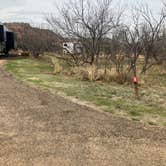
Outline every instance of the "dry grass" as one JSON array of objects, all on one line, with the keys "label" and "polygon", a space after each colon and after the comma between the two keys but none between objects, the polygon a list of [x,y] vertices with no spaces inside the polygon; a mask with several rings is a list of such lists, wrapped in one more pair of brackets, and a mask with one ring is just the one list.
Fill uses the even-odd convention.
[{"label": "dry grass", "polygon": [[60,60],[55,57],[51,57],[51,62],[53,66],[53,74],[55,75],[61,73],[63,69],[60,63]]},{"label": "dry grass", "polygon": [[81,80],[92,81],[96,81],[111,82],[115,82],[121,84],[122,84],[127,81],[130,82],[131,82],[131,75],[128,75],[127,77],[126,73],[118,73],[115,68],[108,69],[100,68],[99,69],[94,65],[86,65],[88,66],[74,68],[74,73],[73,71],[72,69],[72,75],[73,73],[76,75],[79,73],[79,77]]},{"label": "dry grass", "polygon": [[98,71],[96,66],[94,65],[90,66],[87,66],[83,68],[84,67],[80,67],[79,71],[80,69],[80,72],[82,80],[95,81],[98,79]]},{"label": "dry grass", "polygon": [[[59,59],[60,55],[47,53],[43,56],[40,58],[47,62],[51,63],[52,67],[54,68],[53,73],[54,74],[61,74],[78,78],[81,80],[88,81],[95,81],[110,82],[114,82],[120,84],[124,84],[124,83],[128,84],[132,84],[132,82],[133,72],[128,73],[126,68],[124,71],[120,73],[117,72],[115,66],[113,65],[105,69],[104,66],[97,67],[96,65],[91,65],[87,64],[82,66],[77,66],[73,67],[66,63],[67,62],[63,59]],[[158,79],[163,79],[166,74],[166,64],[158,65],[153,66],[145,75],[138,75],[141,71],[142,65],[142,59],[140,58],[137,65],[137,71],[139,80],[139,84],[145,86],[143,85],[152,84],[150,83],[155,84],[157,85],[159,81],[157,80],[156,82],[156,77],[158,77]],[[159,86],[162,84],[162,86],[164,81],[161,81],[161,84]]]},{"label": "dry grass", "polygon": [[72,66],[68,65],[64,59],[56,58],[61,56],[54,54],[50,54],[48,53],[43,56],[39,57],[43,60],[47,62],[51,63],[54,69],[53,74],[60,74],[58,73],[64,74],[68,76],[74,76],[80,79],[80,80],[89,81],[96,81],[111,82],[115,82],[121,84],[125,83],[126,82],[131,83],[132,77],[132,75],[131,74],[127,74],[124,72],[119,73],[117,72],[115,67],[113,66],[110,68],[104,68],[103,66],[99,67],[97,67],[94,63],[93,65],[87,64],[86,64],[82,66]]}]

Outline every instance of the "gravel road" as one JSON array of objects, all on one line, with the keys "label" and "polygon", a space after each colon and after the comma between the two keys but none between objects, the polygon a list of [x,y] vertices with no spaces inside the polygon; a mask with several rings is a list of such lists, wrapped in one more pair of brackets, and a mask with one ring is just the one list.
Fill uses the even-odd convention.
[{"label": "gravel road", "polygon": [[166,166],[166,128],[154,127],[111,115],[112,114],[96,111],[90,108],[73,103],[59,96],[55,96],[39,89],[33,88],[18,81],[5,71],[1,64],[0,71],[0,166],[82,166]]}]

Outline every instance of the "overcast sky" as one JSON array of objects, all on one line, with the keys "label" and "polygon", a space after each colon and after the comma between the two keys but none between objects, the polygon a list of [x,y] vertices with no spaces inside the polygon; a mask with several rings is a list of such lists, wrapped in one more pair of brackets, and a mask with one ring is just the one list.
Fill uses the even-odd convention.
[{"label": "overcast sky", "polygon": [[[56,13],[56,10],[55,3],[58,4],[62,1],[68,1],[66,0],[0,0],[0,21],[3,22],[27,22],[33,24],[41,24],[45,22],[45,20],[44,16],[49,13]],[[137,0],[137,2],[143,2],[148,4],[153,10],[157,12],[161,8],[162,0]],[[131,5],[132,4],[136,2],[136,0],[121,0],[122,3],[127,4],[127,3]],[[114,0],[115,2],[119,0]]]}]

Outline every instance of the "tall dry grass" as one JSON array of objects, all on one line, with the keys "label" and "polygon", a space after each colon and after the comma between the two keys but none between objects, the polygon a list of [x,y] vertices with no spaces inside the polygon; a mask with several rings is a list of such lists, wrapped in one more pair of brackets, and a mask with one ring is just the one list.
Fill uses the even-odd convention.
[{"label": "tall dry grass", "polygon": [[132,78],[132,75],[124,72],[118,73],[116,69],[116,67],[112,66],[111,68],[107,68],[100,66],[101,67],[97,67],[97,65],[93,64],[94,65],[86,64],[81,66],[77,66],[73,67],[74,66],[69,66],[66,64],[68,63],[63,60],[56,57],[56,55],[52,55],[48,54],[48,55],[41,56],[43,60],[48,62],[51,63],[51,64],[53,68],[53,74],[55,75],[61,73],[69,76],[73,76],[78,78],[82,80],[91,81],[97,81],[112,82],[116,82],[120,84],[122,84],[126,82],[131,82]]}]

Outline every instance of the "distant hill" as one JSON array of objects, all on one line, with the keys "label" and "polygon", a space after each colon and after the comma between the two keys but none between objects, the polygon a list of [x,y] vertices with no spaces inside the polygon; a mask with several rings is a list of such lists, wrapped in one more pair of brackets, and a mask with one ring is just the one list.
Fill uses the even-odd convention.
[{"label": "distant hill", "polygon": [[16,36],[17,43],[17,47],[23,49],[23,50],[38,51],[40,52],[45,51],[58,51],[63,40],[63,38],[52,31],[47,29],[42,29],[34,27],[27,23],[5,23],[6,27],[11,30],[15,32]]}]

